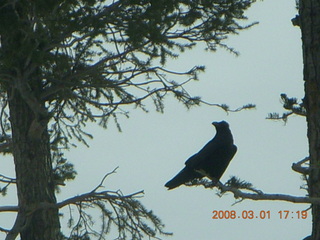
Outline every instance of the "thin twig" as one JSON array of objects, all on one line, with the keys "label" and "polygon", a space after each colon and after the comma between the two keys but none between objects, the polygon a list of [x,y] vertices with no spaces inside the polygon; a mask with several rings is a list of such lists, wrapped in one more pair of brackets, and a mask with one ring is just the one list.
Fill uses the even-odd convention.
[{"label": "thin twig", "polygon": [[96,190],[97,190],[102,187],[103,187],[103,184],[106,178],[112,174],[116,173],[116,171],[119,167],[118,165],[114,170],[104,175],[104,176],[101,181],[99,185],[90,192],[96,192]]}]

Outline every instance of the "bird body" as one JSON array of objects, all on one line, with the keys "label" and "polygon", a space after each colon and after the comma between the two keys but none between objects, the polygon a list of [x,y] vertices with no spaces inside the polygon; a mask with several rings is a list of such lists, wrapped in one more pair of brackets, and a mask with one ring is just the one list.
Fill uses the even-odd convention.
[{"label": "bird body", "polygon": [[204,146],[200,151],[189,158],[185,163],[185,167],[172,179],[165,184],[165,185],[169,190],[177,187],[196,178],[200,179],[204,177],[208,177],[212,180],[218,181],[221,177],[228,166],[231,160],[237,151],[237,147],[233,143],[233,137],[227,122],[224,121],[220,122],[215,122],[211,123],[216,127],[216,133],[215,137]]}]

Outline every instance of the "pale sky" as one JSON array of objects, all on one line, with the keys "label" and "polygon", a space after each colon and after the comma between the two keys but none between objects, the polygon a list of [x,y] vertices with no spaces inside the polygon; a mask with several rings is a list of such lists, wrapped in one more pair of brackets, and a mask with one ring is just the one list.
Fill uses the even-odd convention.
[{"label": "pale sky", "polygon": [[[230,176],[235,175],[254,184],[258,188],[267,193],[282,193],[303,196],[307,193],[299,188],[303,183],[299,175],[291,170],[291,165],[308,155],[305,118],[299,117],[291,117],[287,124],[264,119],[269,112],[283,112],[279,95],[284,92],[293,97],[303,98],[302,61],[300,33],[299,28],[292,26],[291,20],[296,14],[295,1],[279,0],[267,0],[255,3],[247,15],[251,21],[259,21],[260,24],[233,37],[226,43],[240,51],[239,58],[221,49],[215,53],[204,52],[200,47],[182,56],[170,64],[170,68],[185,70],[194,65],[206,65],[206,72],[200,75],[200,81],[190,84],[187,88],[191,94],[199,95],[208,102],[229,104],[232,109],[248,103],[255,103],[258,109],[228,114],[218,108],[203,106],[188,110],[171,97],[167,97],[164,114],[156,113],[152,105],[148,106],[150,113],[146,114],[140,110],[128,108],[131,112],[129,119],[119,118],[123,132],[119,133],[112,121],[106,131],[95,125],[88,128],[96,139],[89,141],[90,148],[80,145],[66,154],[69,160],[75,164],[78,175],[75,181],[68,183],[59,196],[59,200],[92,190],[100,181],[104,174],[111,171],[118,166],[117,174],[112,175],[105,183],[106,189],[114,190],[121,189],[125,195],[141,190],[145,190],[145,196],[141,200],[144,205],[162,219],[166,226],[166,230],[175,234],[171,237],[163,238],[178,240],[194,239],[207,240],[217,239],[222,240],[257,240],[283,239],[300,240],[311,233],[311,212],[307,219],[297,219],[297,214],[292,214],[290,219],[281,219],[278,212],[286,210],[292,212],[308,209],[308,204],[296,204],[274,201],[257,201],[245,200],[238,204],[232,205],[235,201],[231,194],[220,198],[216,195],[216,191],[202,188],[182,186],[169,192],[163,185],[183,168],[185,160],[198,151],[214,136],[215,131],[210,122],[224,120],[229,122],[238,151],[221,180],[224,183]],[[262,210],[271,212],[271,218],[263,220],[259,219],[247,220],[238,219],[224,220],[211,220],[213,210],[235,210],[239,215],[244,210],[254,210],[257,215]],[[13,191],[9,192],[9,197],[0,198],[0,205],[15,204]],[[0,226],[9,228],[13,225],[4,220],[3,214],[0,219]],[[14,168],[7,166],[10,160],[3,160],[9,174]]]}]

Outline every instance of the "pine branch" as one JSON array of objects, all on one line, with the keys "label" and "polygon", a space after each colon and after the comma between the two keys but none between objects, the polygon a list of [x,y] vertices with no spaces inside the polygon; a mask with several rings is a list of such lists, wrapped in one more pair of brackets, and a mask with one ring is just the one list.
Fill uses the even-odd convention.
[{"label": "pine branch", "polygon": [[218,104],[212,103],[202,100],[200,100],[200,102],[206,105],[218,107],[222,109],[228,113],[231,112],[239,112],[243,110],[255,109],[257,105],[249,103],[235,109],[230,109],[230,107],[228,105],[224,104]]},{"label": "pine branch", "polygon": [[137,197],[141,197],[141,195],[145,192],[142,190],[128,195],[123,195],[122,196],[120,192],[113,191],[109,191],[95,192],[91,191],[65,200],[58,203],[54,205],[52,204],[42,203],[40,204],[41,208],[47,208],[52,207],[61,209],[62,208],[69,205],[78,205],[87,202],[91,203],[92,202],[100,200],[119,200],[132,198]]},{"label": "pine branch", "polygon": [[229,187],[226,186],[221,183],[218,183],[218,187],[222,189],[222,191],[227,192],[229,192],[233,193],[234,197],[237,199],[241,198],[241,200],[248,199],[257,201],[258,200],[270,200],[285,201],[295,203],[308,203],[319,204],[320,202],[320,198],[314,198],[306,197],[294,196],[282,194],[271,194],[263,193],[259,194],[255,193],[254,194],[250,193],[246,193],[235,188]]},{"label": "pine branch", "polygon": [[306,110],[303,101],[299,102],[297,98],[291,98],[286,95],[287,94],[282,93],[281,96],[281,100],[284,109],[289,110],[281,115],[278,113],[269,113],[266,119],[273,120],[282,120],[285,122],[287,122],[289,116],[294,115],[302,116],[305,117],[306,115]]},{"label": "pine branch", "polygon": [[[145,208],[137,199],[143,196],[144,190],[125,195],[120,191],[96,191],[99,189],[104,187],[103,184],[107,177],[114,173],[117,168],[103,176],[101,181],[93,190],[83,194],[69,198],[58,203],[54,204],[43,202],[26,210],[26,216],[18,214],[14,225],[10,231],[9,229],[6,240],[14,240],[21,230],[23,226],[20,224],[22,220],[30,218],[36,211],[51,208],[61,209],[67,206],[71,207],[74,206],[78,211],[78,220],[74,221],[72,214],[70,214],[70,225],[71,231],[69,239],[73,239],[74,237],[86,239],[90,236],[99,237],[99,239],[105,239],[104,235],[108,233],[110,226],[113,225],[118,229],[119,239],[125,239],[129,236],[134,240],[141,239],[145,236],[147,236],[151,239],[159,239],[157,234],[166,235],[170,235],[172,234],[163,231],[164,226],[160,219],[151,211]],[[103,221],[99,231],[94,228],[94,223],[90,214],[90,209],[99,209],[102,221]],[[19,212],[19,206],[4,206],[0,208],[0,212]],[[79,236],[79,229],[84,229],[84,235]]]},{"label": "pine branch", "polygon": [[[295,196],[283,194],[272,194],[264,193],[261,191],[251,187],[241,187],[237,188],[232,186],[227,185],[228,181],[225,185],[219,181],[216,183],[206,180],[197,180],[185,185],[190,186],[202,186],[206,188],[211,188],[218,187],[219,191],[218,195],[221,196],[226,193],[230,192],[233,194],[235,199],[240,199],[240,201],[247,199],[257,201],[261,200],[276,201],[285,201],[293,203],[303,203],[320,204],[320,198],[309,197]],[[246,192],[239,189],[244,189],[249,192]],[[249,191],[254,192],[253,194]]]}]

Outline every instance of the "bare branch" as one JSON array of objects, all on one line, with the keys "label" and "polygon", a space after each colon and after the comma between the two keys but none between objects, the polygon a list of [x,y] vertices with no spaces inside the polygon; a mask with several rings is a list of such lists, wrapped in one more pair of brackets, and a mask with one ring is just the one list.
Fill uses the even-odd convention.
[{"label": "bare branch", "polygon": [[14,178],[8,177],[1,174],[0,175],[0,182],[12,184],[10,183],[16,183],[16,179]]},{"label": "bare branch", "polygon": [[0,206],[0,212],[18,212],[19,208],[18,206]]},{"label": "bare branch", "polygon": [[116,167],[114,170],[106,174],[105,175],[102,179],[99,185],[90,192],[96,192],[96,190],[97,190],[102,187],[103,187],[103,184],[106,178],[112,174],[116,173],[116,170],[120,167]]},{"label": "bare branch", "polygon": [[256,200],[254,201],[261,200],[272,200],[285,201],[295,203],[307,203],[320,204],[320,198],[312,198],[306,197],[294,196],[282,194],[268,194],[264,193],[262,194],[258,194],[246,193],[234,188],[227,187],[223,187],[222,189],[227,192],[228,191],[233,193],[235,198],[247,199]]},{"label": "bare branch", "polygon": [[305,162],[309,161],[309,157],[307,157],[305,158],[300,161],[296,163],[293,163],[291,169],[299,173],[304,175],[308,175],[310,172],[310,168],[308,167],[302,167],[302,164],[307,163]]},{"label": "bare branch", "polygon": [[280,201],[284,201],[294,203],[305,203],[320,204],[320,198],[296,196],[289,195],[283,194],[273,194],[263,193],[262,191],[256,190],[251,190],[249,191],[254,191],[256,193],[251,193],[242,191],[237,188],[233,187],[227,186],[220,182],[220,181],[216,183],[207,181],[208,180],[199,180],[191,183],[185,184],[188,186],[200,186],[200,185],[206,188],[211,188],[211,189],[215,187],[219,188],[220,192],[218,195],[221,196],[227,192],[231,192],[234,196],[236,199],[240,199],[240,201],[247,199],[254,200],[254,201],[263,200],[275,201],[274,200]]}]

